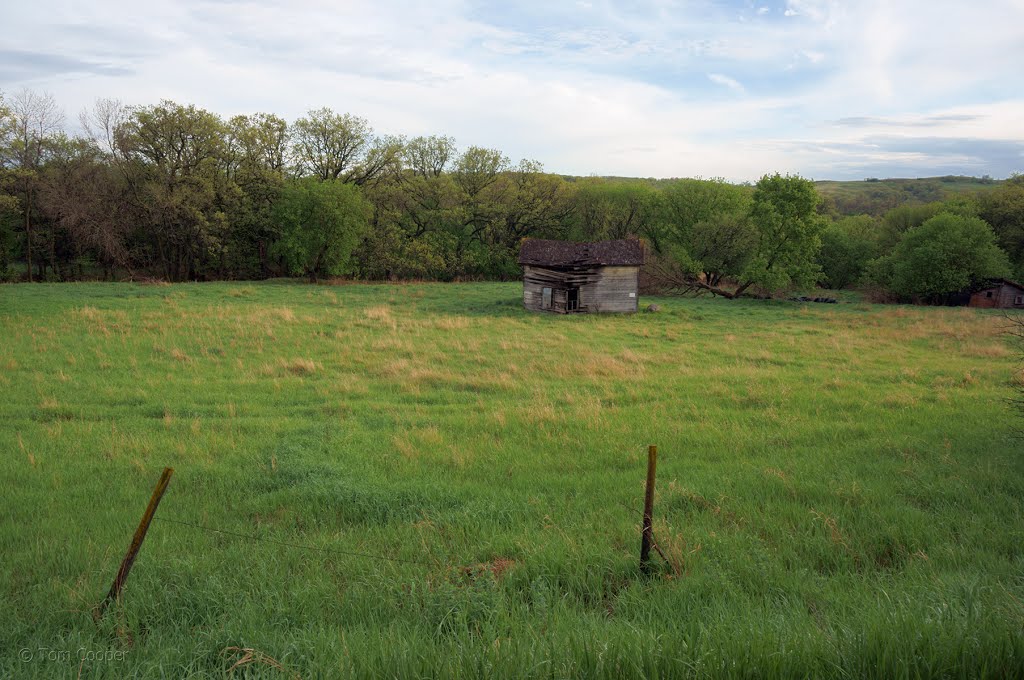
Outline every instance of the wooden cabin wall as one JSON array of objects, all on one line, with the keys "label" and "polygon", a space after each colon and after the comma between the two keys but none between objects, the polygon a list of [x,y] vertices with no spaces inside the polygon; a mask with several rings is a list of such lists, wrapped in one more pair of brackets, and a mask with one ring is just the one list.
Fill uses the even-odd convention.
[{"label": "wooden cabin wall", "polygon": [[580,305],[590,312],[606,312],[629,313],[638,311],[638,287],[639,267],[633,266],[622,266],[616,267],[611,266],[601,268],[597,280],[581,288],[580,299]]},{"label": "wooden cabin wall", "polygon": [[[597,275],[596,270],[554,269],[524,265],[523,293],[524,297],[524,307],[529,310],[566,312],[567,298],[566,289],[571,288],[582,288]],[[552,307],[548,310],[543,310],[543,291],[545,287],[552,288]]]},{"label": "wooden cabin wall", "polygon": [[[1016,297],[1021,296],[1024,292],[1017,288],[1004,283],[1000,286],[986,289],[977,292],[972,295],[969,304],[970,307],[993,308],[1024,308],[1024,305],[1015,304]],[[991,298],[985,294],[991,291],[993,294]]]},{"label": "wooden cabin wall", "polygon": [[523,289],[524,305],[526,309],[537,311],[543,311],[543,288],[546,287],[553,287],[548,281],[549,275],[558,273],[526,265],[524,269]]},{"label": "wooden cabin wall", "polygon": [[[523,294],[524,307],[528,310],[565,312],[567,305],[567,288],[580,288],[579,312],[636,312],[638,308],[638,285],[639,267],[634,266],[555,269],[524,265]],[[550,310],[543,310],[543,290],[546,286],[552,289],[552,302]]]}]

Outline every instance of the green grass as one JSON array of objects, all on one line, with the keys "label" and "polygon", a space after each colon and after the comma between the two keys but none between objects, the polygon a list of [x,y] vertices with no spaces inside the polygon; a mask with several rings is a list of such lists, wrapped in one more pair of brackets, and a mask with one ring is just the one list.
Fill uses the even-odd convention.
[{"label": "green grass", "polygon": [[[1024,673],[1024,463],[1009,407],[1020,369],[997,316],[972,310],[659,298],[659,314],[565,317],[525,313],[517,284],[318,286],[271,282],[154,286],[94,284],[0,286],[0,612],[0,677],[221,677],[239,660],[238,677],[517,677],[1022,677]],[[96,626],[89,612],[106,591],[162,467],[177,470],[157,515],[280,541],[415,561],[412,565],[260,543],[156,520],[119,604]],[[639,513],[648,443],[659,444],[656,538],[673,562],[644,579],[637,569]],[[79,659],[81,651],[119,653],[112,660]]]}]

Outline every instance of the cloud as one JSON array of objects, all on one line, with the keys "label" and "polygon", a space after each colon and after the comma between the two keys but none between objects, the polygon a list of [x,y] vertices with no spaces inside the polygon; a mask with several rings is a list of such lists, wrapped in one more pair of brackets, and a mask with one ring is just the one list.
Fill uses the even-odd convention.
[{"label": "cloud", "polygon": [[[556,172],[652,176],[718,175],[745,181],[777,169],[818,177],[856,176],[865,167],[894,167],[916,176],[961,161],[964,172],[983,167],[998,177],[1023,168],[1014,155],[1024,136],[1024,79],[1023,6],[1019,0],[995,0],[967,5],[920,0],[888,1],[788,0],[782,6],[705,0],[553,3],[532,0],[504,5],[472,0],[386,0],[333,3],[323,0],[184,0],[174,3],[140,3],[118,0],[59,7],[51,0],[5,7],[5,44],[0,56],[0,87],[9,92],[24,86],[50,91],[71,113],[104,95],[143,105],[167,98],[192,103],[224,115],[267,110],[293,120],[312,107],[325,106],[367,117],[381,133],[452,134],[462,143],[502,148],[509,156],[535,158]],[[898,148],[895,138],[914,139],[915,148]],[[932,139],[966,140],[946,147]]]},{"label": "cloud", "polygon": [[984,116],[977,114],[946,114],[944,115],[929,115],[898,118],[893,117],[887,118],[879,117],[859,116],[842,118],[834,121],[835,125],[840,126],[861,128],[868,127],[935,127],[951,123],[957,123],[981,120]]},{"label": "cloud", "polygon": [[27,81],[51,78],[56,76],[79,75],[126,76],[133,74],[133,70],[122,66],[80,59],[66,55],[33,51],[0,49],[0,82]]},{"label": "cloud", "polygon": [[715,83],[726,87],[738,93],[744,93],[745,89],[741,83],[734,79],[725,75],[716,73],[708,74],[708,79]]}]

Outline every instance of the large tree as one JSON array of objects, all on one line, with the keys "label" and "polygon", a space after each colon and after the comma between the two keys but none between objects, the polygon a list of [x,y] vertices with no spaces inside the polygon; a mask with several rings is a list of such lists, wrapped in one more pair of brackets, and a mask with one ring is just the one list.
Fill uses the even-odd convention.
[{"label": "large tree", "polygon": [[990,278],[1009,276],[1010,266],[1006,253],[997,246],[995,235],[989,225],[979,218],[946,213],[940,213],[922,224],[907,231],[893,253],[879,263],[878,270],[886,273],[890,289],[897,294],[906,298],[929,303],[943,302],[949,295],[971,290]]},{"label": "large tree", "polygon": [[843,218],[828,224],[821,233],[822,245],[817,259],[822,271],[822,283],[830,288],[839,289],[845,288],[858,282],[866,270],[868,263],[881,254],[881,246],[878,220],[869,214]]},{"label": "large tree", "polygon": [[739,284],[732,296],[740,295],[753,285],[767,292],[793,286],[808,286],[814,284],[820,272],[815,259],[821,243],[819,236],[826,222],[816,211],[820,198],[812,181],[796,176],[776,174],[763,176],[755,186],[750,213],[750,217],[756,231],[756,243],[754,251],[739,280]]},{"label": "large tree", "polygon": [[212,112],[163,100],[159,105],[134,108],[116,131],[116,144],[127,182],[150,243],[154,259],[169,280],[184,280],[207,276],[219,263],[229,222],[226,210],[236,197],[237,187],[224,173],[226,128],[222,120]]},{"label": "large tree", "polygon": [[10,108],[5,102],[3,92],[0,90],[0,214],[17,211],[18,205],[18,200],[13,194],[13,179],[11,171],[13,167],[13,143],[16,126],[14,116]]},{"label": "large tree", "polygon": [[469,235],[472,240],[485,245],[491,270],[503,277],[517,275],[519,271],[515,261],[522,240],[528,237],[561,238],[565,236],[574,214],[573,187],[559,176],[545,173],[541,163],[524,159],[513,168],[500,176],[497,182],[487,190],[490,217],[489,221],[472,225]]},{"label": "large tree", "polygon": [[426,178],[439,176],[448,170],[450,164],[454,159],[457,151],[455,141],[452,137],[432,135],[416,137],[408,141],[404,146],[403,155],[404,164],[414,175]]},{"label": "large tree", "polygon": [[312,178],[290,180],[283,189],[273,211],[280,232],[271,253],[280,259],[287,274],[307,276],[312,282],[324,277],[347,273],[351,254],[366,230],[371,207],[362,197],[357,187],[337,181],[319,181]]},{"label": "large tree", "polygon": [[276,232],[271,212],[286,179],[290,133],[287,123],[281,118],[271,114],[259,113],[254,115],[241,115],[233,117],[227,122],[224,162],[227,179],[239,187],[229,216],[230,226],[226,247],[222,249],[225,268],[238,276],[251,277],[267,276],[273,273],[269,258],[269,249]]},{"label": "large tree", "polygon": [[1024,175],[1018,174],[1003,182],[1000,186],[981,197],[979,214],[995,231],[999,245],[1008,253],[1015,269],[1015,275],[1019,277],[1024,275]]},{"label": "large tree", "polygon": [[108,161],[108,155],[85,138],[64,139],[55,150],[43,173],[38,202],[50,226],[51,266],[58,270],[62,279],[75,274],[67,265],[76,257],[89,256],[101,267],[105,278],[112,278],[115,267],[131,269],[129,236],[135,225],[136,212],[132,210],[123,179]]},{"label": "large tree", "polygon": [[660,199],[660,219],[654,222],[648,233],[654,249],[654,259],[649,268],[657,285],[686,292],[706,291],[731,297],[732,292],[723,287],[727,282],[734,281],[742,274],[754,251],[755,245],[755,231],[749,216],[751,193],[750,188],[731,184],[721,179],[686,179],[674,181],[663,189]]},{"label": "large tree", "polygon": [[5,102],[3,92],[0,90],[0,281],[6,280],[10,275],[10,261],[13,238],[11,224],[18,210],[18,200],[14,193],[13,173],[8,164],[8,154],[12,143],[15,126],[13,116],[10,109]]},{"label": "large tree", "polygon": [[658,192],[646,181],[618,181],[599,178],[588,178],[577,182],[574,200],[577,229],[577,234],[582,240],[595,241],[609,239],[622,239],[634,236],[652,237],[657,235],[654,226],[658,216]]},{"label": "large tree", "polygon": [[402,138],[387,136],[375,138],[372,127],[366,119],[346,113],[341,115],[328,108],[309,110],[307,116],[295,121],[293,128],[293,152],[299,174],[314,176],[322,181],[335,180],[360,185],[370,184],[398,171],[401,167],[404,144]]},{"label": "large tree", "polygon": [[[18,209],[21,215],[20,224],[25,241],[26,279],[33,281],[33,260],[38,247],[36,236],[36,221],[39,211],[37,200],[42,181],[41,173],[57,138],[62,132],[64,114],[51,95],[26,89],[13,96],[9,105],[7,139],[0,151],[3,155],[0,163],[7,171],[9,184],[18,200]],[[40,259],[40,271],[44,267]]]}]

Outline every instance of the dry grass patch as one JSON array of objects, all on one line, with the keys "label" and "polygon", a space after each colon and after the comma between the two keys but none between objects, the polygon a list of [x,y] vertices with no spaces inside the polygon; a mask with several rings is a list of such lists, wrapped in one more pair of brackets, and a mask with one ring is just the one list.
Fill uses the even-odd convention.
[{"label": "dry grass patch", "polygon": [[918,402],[918,398],[906,391],[899,391],[886,395],[881,401],[881,405],[890,408],[909,408],[915,406]]},{"label": "dry grass patch", "polygon": [[832,391],[839,391],[844,389],[849,386],[847,382],[837,377],[832,377],[823,384],[824,389]]},{"label": "dry grass patch", "polygon": [[619,358],[623,361],[630,364],[641,365],[647,362],[647,357],[639,354],[629,349],[625,349],[619,354]]},{"label": "dry grass patch", "polygon": [[[535,368],[542,374],[547,373],[559,378],[568,379],[590,378],[595,379],[616,378],[621,379],[634,379],[644,376],[644,367],[640,361],[623,360],[623,353],[619,357],[589,351],[572,354],[561,355],[559,359],[553,362],[547,362],[543,365]],[[630,352],[628,356],[632,358],[637,357]]]},{"label": "dry grass patch", "polygon": [[497,558],[490,561],[463,567],[459,569],[461,575],[471,580],[475,580],[483,577],[487,577],[499,580],[510,570],[515,567],[516,561],[509,558]]},{"label": "dry grass patch", "polygon": [[831,543],[841,548],[847,553],[852,555],[852,551],[850,547],[848,538],[840,528],[835,518],[815,510],[811,508],[810,513],[815,521],[819,522],[827,529]]},{"label": "dry grass patch", "polygon": [[962,345],[961,352],[964,356],[980,358],[1004,358],[1012,355],[1012,351],[1001,342],[983,343],[976,341],[968,341]]},{"label": "dry grass patch", "polygon": [[177,348],[172,348],[169,353],[172,359],[183,363],[187,363],[191,361],[191,359],[186,353],[181,350]]},{"label": "dry grass patch", "polygon": [[[87,327],[88,332],[101,334],[109,337],[113,331],[124,333],[131,330],[128,314],[122,310],[106,311],[89,306],[85,306],[71,311],[71,317],[78,322],[83,322]],[[51,338],[55,337],[51,329],[46,335]]]},{"label": "dry grass patch", "polygon": [[377,305],[365,308],[363,312],[366,319],[371,322],[370,326],[377,325],[390,328],[397,331],[397,322],[393,316],[391,307],[387,305]]},{"label": "dry grass patch", "polygon": [[919,368],[915,367],[905,367],[901,370],[901,374],[904,380],[908,382],[915,383],[918,381],[920,374]]},{"label": "dry grass patch", "polygon": [[442,370],[426,367],[417,367],[408,371],[405,376],[405,383],[418,386],[434,388],[441,388],[451,386],[457,379],[450,370]]},{"label": "dry grass patch", "polygon": [[387,305],[379,305],[375,306],[369,307],[364,310],[364,315],[369,319],[381,321],[392,320],[392,315],[391,308]]},{"label": "dry grass patch", "polygon": [[519,339],[509,340],[511,339],[504,339],[499,341],[499,347],[503,352],[518,351],[524,351],[529,349],[529,344]]},{"label": "dry grass patch", "polygon": [[94,323],[101,321],[103,315],[97,308],[89,306],[82,307],[72,311],[72,316],[81,320]]},{"label": "dry grass patch", "polygon": [[397,378],[407,375],[410,371],[410,362],[406,359],[389,359],[383,361],[374,367],[377,374],[382,377],[387,378]]},{"label": "dry grass patch", "polygon": [[292,309],[285,307],[273,307],[271,308],[260,308],[253,311],[249,317],[239,321],[244,325],[249,325],[253,323],[258,323],[263,325],[274,324],[280,322],[290,323],[296,321],[296,315]]},{"label": "dry grass patch", "polygon": [[309,359],[299,358],[282,361],[282,366],[286,372],[296,375],[306,375],[314,373],[317,370],[318,366],[315,362]]},{"label": "dry grass patch", "polygon": [[565,419],[564,409],[559,409],[549,402],[534,399],[527,405],[519,409],[519,413],[525,422],[535,425],[562,423]]},{"label": "dry grass patch", "polygon": [[371,343],[371,347],[374,351],[389,352],[401,352],[409,354],[414,354],[417,348],[415,344],[409,339],[405,337],[392,335],[380,337],[376,339]]},{"label": "dry grass patch", "polygon": [[405,433],[393,435],[392,441],[394,447],[406,460],[414,460],[419,458],[425,450],[438,449],[444,444],[444,438],[437,426],[430,426],[423,428],[417,428]]},{"label": "dry grass patch", "polygon": [[434,319],[433,324],[432,324],[435,328],[452,331],[455,330],[462,330],[468,328],[470,324],[469,318],[454,316],[445,316]]},{"label": "dry grass patch", "polygon": [[290,359],[280,359],[274,363],[264,365],[260,370],[260,373],[265,376],[272,376],[286,374],[301,376],[309,375],[314,373],[319,369],[319,365],[312,360],[304,358],[294,358]]}]

